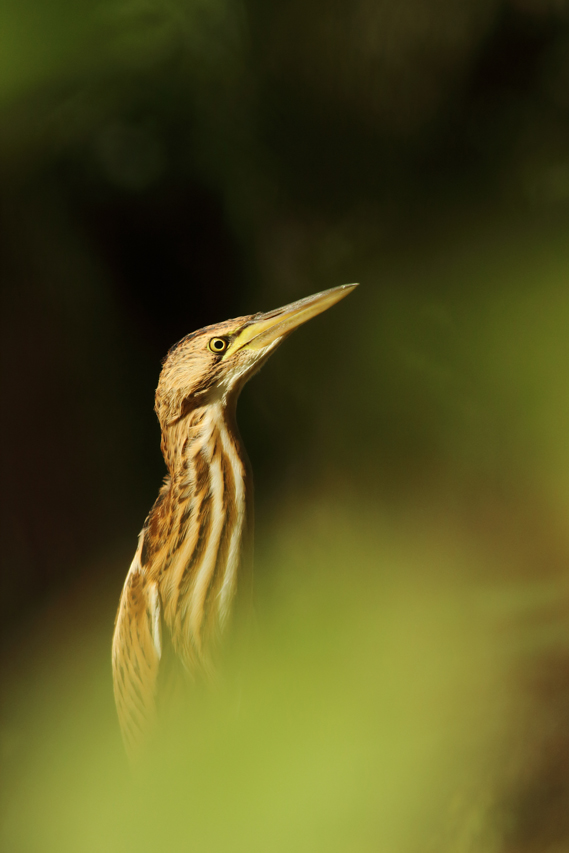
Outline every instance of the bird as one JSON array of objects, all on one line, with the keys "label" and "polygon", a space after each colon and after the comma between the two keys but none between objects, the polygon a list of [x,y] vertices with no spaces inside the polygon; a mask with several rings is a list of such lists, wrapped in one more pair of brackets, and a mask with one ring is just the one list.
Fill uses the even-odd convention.
[{"label": "bird", "polygon": [[205,327],[188,335],[171,348],[164,361],[156,390],[155,407],[161,430],[161,448],[168,473],[138,538],[138,545],[120,597],[112,645],[112,665],[114,694],[123,741],[129,757],[137,756],[158,726],[159,691],[163,690],[164,674],[172,659],[186,681],[211,670],[211,654],[227,626],[236,589],[243,544],[251,535],[252,481],[250,466],[236,424],[236,403],[243,386],[257,372],[292,331],[344,298],[358,285],[348,284],[322,291],[266,313],[244,316]]}]

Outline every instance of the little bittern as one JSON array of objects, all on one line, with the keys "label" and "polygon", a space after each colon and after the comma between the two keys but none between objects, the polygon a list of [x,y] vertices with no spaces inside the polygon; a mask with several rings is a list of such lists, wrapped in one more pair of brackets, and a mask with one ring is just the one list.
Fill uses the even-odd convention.
[{"label": "little bittern", "polygon": [[169,472],[138,539],[138,547],[126,579],[119,604],[112,649],[114,691],[121,728],[127,750],[133,755],[155,721],[159,674],[166,646],[189,676],[208,666],[208,649],[226,625],[235,590],[251,486],[245,452],[241,445],[235,419],[236,401],[243,386],[293,330],[345,297],[356,285],[336,287],[266,313],[245,316],[206,327],[183,338],[167,355],[158,383],[155,406],[162,432],[161,449]]}]

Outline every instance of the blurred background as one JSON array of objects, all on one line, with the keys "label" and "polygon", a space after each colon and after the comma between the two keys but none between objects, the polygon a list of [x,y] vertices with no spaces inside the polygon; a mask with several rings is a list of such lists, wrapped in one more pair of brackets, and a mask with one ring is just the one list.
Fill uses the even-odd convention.
[{"label": "blurred background", "polygon": [[[0,253],[2,300],[2,681],[3,849],[10,853],[61,851],[381,851],[385,853],[540,853],[569,851],[569,7],[564,0],[274,0],[50,0],[4,0],[0,12]],[[119,595],[142,524],[164,476],[153,397],[162,358],[172,344],[196,327],[269,308],[353,280],[362,284],[348,300],[297,332],[243,392],[238,417],[256,478],[256,625],[251,633],[237,623],[227,640],[216,689],[197,687],[192,718],[171,733],[160,756],[132,776],[123,754],[111,696],[110,643]]]}]

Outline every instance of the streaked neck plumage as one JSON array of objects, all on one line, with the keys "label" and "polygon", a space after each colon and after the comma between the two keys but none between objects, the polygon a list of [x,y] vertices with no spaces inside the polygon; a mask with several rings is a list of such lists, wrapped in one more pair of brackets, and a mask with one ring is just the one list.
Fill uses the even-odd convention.
[{"label": "streaked neck plumage", "polygon": [[[193,409],[174,423],[163,427],[162,448],[169,473],[140,534],[138,547],[123,588],[113,643],[114,692],[125,743],[132,756],[151,730],[156,713],[156,684],[165,641],[170,644],[188,674],[211,669],[209,655],[213,642],[226,625],[235,589],[252,488],[248,462],[236,427],[233,407],[219,400]],[[162,637],[165,624],[167,637]]]},{"label": "streaked neck plumage", "polygon": [[210,638],[225,627],[236,585],[242,537],[245,528],[249,483],[248,465],[235,423],[235,405],[220,399],[196,408],[163,431],[162,448],[169,475],[143,529],[144,538],[141,555],[141,569],[160,585],[164,619],[175,641],[175,649],[189,669],[205,654],[204,633]]}]

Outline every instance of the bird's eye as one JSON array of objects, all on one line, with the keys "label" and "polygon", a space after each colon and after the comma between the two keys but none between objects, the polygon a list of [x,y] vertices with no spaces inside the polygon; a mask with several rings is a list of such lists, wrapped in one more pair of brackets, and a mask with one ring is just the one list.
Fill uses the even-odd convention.
[{"label": "bird's eye", "polygon": [[208,345],[210,350],[215,353],[222,353],[227,348],[228,344],[227,339],[215,337],[210,340]]}]

